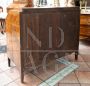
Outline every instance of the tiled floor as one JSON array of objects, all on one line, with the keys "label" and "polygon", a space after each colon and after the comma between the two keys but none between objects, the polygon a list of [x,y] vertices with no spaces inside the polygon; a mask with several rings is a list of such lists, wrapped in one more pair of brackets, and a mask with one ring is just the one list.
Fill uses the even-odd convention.
[{"label": "tiled floor", "polygon": [[[74,62],[74,63],[79,65],[79,68],[71,73],[62,80],[59,82],[60,83],[55,86],[90,86],[90,40],[88,41],[80,41],[80,52],[78,61],[75,61],[74,58],[74,54],[73,54],[69,57],[68,58],[69,61]],[[26,82],[22,84],[20,81],[20,75],[18,71],[14,65],[12,65],[14,66],[10,68],[7,64],[8,64],[7,61],[7,53],[0,53],[0,86],[38,86],[38,83],[39,85],[42,81],[38,78],[32,74],[30,73],[26,74],[25,77],[24,82]],[[6,41],[4,40],[6,40],[5,35],[0,34],[0,46],[5,45],[6,45]]]}]

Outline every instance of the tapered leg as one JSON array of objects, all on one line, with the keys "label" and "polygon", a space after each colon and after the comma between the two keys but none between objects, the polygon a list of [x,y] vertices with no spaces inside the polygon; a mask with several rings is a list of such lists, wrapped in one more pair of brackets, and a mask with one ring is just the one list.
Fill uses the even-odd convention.
[{"label": "tapered leg", "polygon": [[75,52],[75,60],[78,60],[78,52]]},{"label": "tapered leg", "polygon": [[21,73],[21,83],[24,83],[24,75],[25,74]]},{"label": "tapered leg", "polygon": [[21,83],[24,83],[24,58],[26,54],[23,52],[21,52],[21,62],[20,73],[21,79]]},{"label": "tapered leg", "polygon": [[10,68],[11,64],[10,66],[11,62],[11,61],[8,57],[8,65]]}]

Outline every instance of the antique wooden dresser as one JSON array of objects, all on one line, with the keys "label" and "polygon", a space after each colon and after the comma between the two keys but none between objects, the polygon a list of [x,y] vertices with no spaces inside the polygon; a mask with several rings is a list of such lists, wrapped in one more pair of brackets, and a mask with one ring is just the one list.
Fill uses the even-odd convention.
[{"label": "antique wooden dresser", "polygon": [[84,6],[81,8],[80,21],[80,36],[81,38],[85,38],[90,37],[90,0],[86,0],[87,2],[86,9]]},{"label": "antique wooden dresser", "polygon": [[[20,71],[21,75],[21,80],[23,83],[25,67],[29,64],[30,65],[29,68],[31,67],[34,71],[40,64],[41,66],[43,61],[45,57],[45,61],[47,56],[48,60],[49,61],[53,61],[51,60],[64,56],[66,52],[67,53],[70,53],[75,52],[75,59],[77,59],[79,43],[79,37],[80,19],[80,11],[78,7],[71,7],[63,8],[58,7],[46,8],[38,8],[30,7],[32,8],[27,7],[23,8],[21,12],[12,11],[12,13],[9,12],[9,14],[6,21],[7,37],[7,48],[9,65],[10,67],[10,60],[13,60],[17,67]],[[55,55],[57,55],[57,57],[55,58]],[[12,17],[9,16],[11,15]],[[16,17],[18,18],[15,18]]]},{"label": "antique wooden dresser", "polygon": [[88,13],[84,14],[81,14],[80,17],[80,36],[86,37],[90,37],[90,14],[86,14]]}]

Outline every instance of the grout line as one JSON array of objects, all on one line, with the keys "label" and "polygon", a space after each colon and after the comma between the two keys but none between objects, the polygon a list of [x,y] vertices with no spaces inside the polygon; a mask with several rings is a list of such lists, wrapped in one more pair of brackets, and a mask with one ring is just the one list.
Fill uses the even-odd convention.
[{"label": "grout line", "polygon": [[75,74],[75,70],[74,72],[76,77],[80,86],[81,86],[80,82],[76,73]]},{"label": "grout line", "polygon": [[80,83],[58,83],[61,84],[79,84],[80,86]]},{"label": "grout line", "polygon": [[[84,61],[88,67],[89,69],[90,67],[85,60]],[[85,58],[82,56],[81,54],[82,58]]]},{"label": "grout line", "polygon": [[[90,83],[80,83],[78,77],[75,72],[74,70],[74,72],[76,77],[79,83],[63,83],[64,84],[80,84],[80,85],[81,86],[81,84],[86,84],[90,84]],[[21,77],[18,77],[18,78],[7,84],[7,85],[15,81]],[[0,73],[5,72],[11,69],[7,69],[7,70],[0,72]],[[77,61],[80,62],[85,62],[86,63],[84,59],[82,60],[84,61]],[[86,72],[86,71],[81,71],[82,72]],[[88,64],[86,65],[90,66]],[[19,86],[17,83],[16,84]],[[88,72],[89,72],[88,70],[87,73]],[[28,72],[27,74],[29,74]],[[5,36],[5,38],[6,38],[6,37]],[[79,55],[80,55],[80,54],[79,53]],[[82,56],[82,58],[83,58],[83,57]],[[14,68],[14,67],[13,66],[13,68]],[[11,77],[10,76],[10,78],[11,78]],[[6,86],[6,85],[5,84],[5,86]],[[89,68],[90,68],[90,67],[89,67]],[[79,72],[80,72],[80,71],[79,71]],[[62,84],[62,83],[61,83],[61,84]]]},{"label": "grout line", "polygon": [[[14,82],[14,83],[18,85],[15,81],[19,79],[21,77],[16,78],[18,79],[13,80],[5,85],[5,86],[9,85],[9,84]],[[10,76],[10,78],[11,78],[11,77]]]},{"label": "grout line", "polygon": [[81,84],[79,83],[66,83],[61,82],[61,83],[58,84]]},{"label": "grout line", "polygon": [[83,58],[84,62],[88,62],[89,61],[85,61],[84,56],[82,56],[86,54],[81,54],[79,55]]},{"label": "grout line", "polygon": [[17,66],[13,66],[13,67],[9,67],[11,68],[4,71],[3,72],[2,68],[0,73],[6,72],[7,71],[11,69],[12,68],[12,69],[16,67]]}]

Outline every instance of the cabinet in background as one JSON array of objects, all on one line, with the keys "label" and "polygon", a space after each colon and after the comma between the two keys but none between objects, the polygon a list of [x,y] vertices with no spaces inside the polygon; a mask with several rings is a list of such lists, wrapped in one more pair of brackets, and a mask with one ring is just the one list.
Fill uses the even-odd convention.
[{"label": "cabinet in background", "polygon": [[80,36],[86,37],[90,37],[90,14],[81,14],[80,17]]}]

